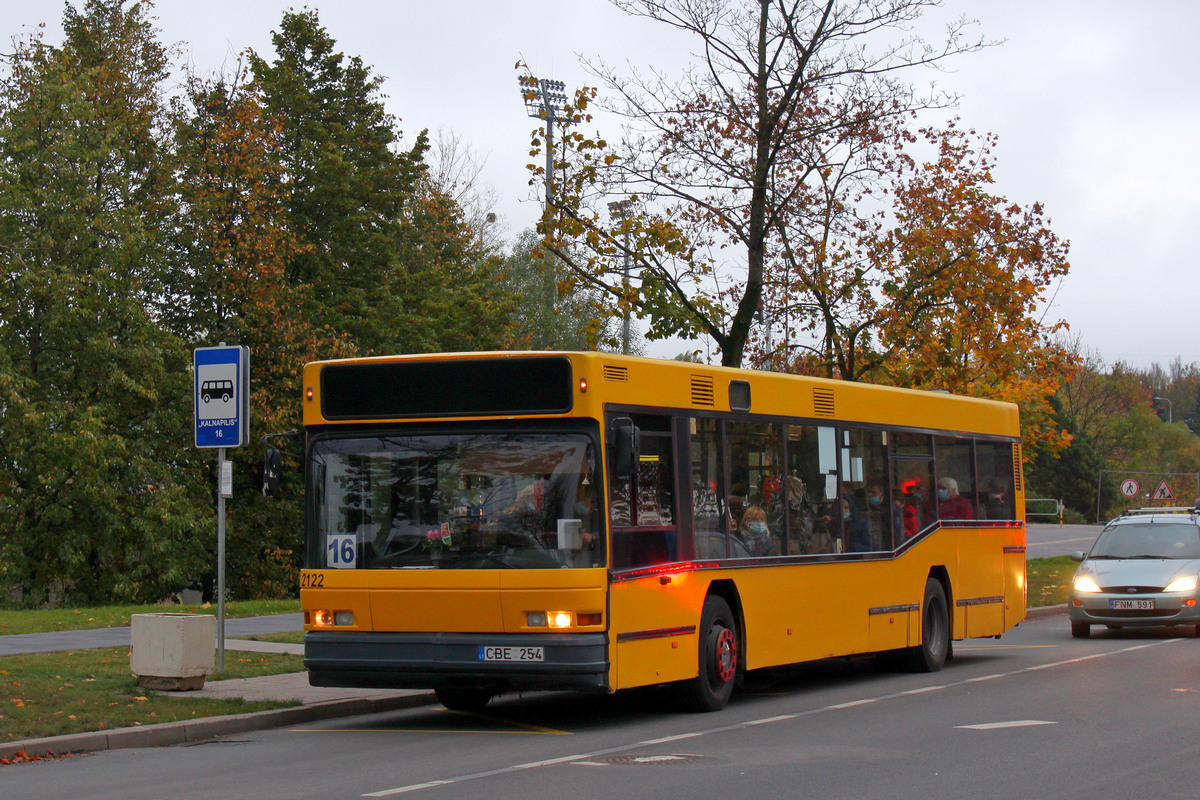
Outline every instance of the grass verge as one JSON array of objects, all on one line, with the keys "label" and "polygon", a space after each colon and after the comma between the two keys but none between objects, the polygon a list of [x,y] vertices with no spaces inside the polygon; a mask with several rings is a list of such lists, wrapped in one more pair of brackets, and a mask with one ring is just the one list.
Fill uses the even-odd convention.
[{"label": "grass verge", "polygon": [[[0,635],[130,626],[130,615],[144,613],[206,613],[216,615],[216,604],[191,605],[165,604],[109,607],[38,609],[4,611],[0,616]],[[300,612],[299,599],[288,600],[234,601],[225,603],[226,618],[234,618]]]},{"label": "grass verge", "polygon": [[1078,565],[1066,555],[1048,558],[1034,559],[1027,561],[1028,603],[1029,607],[1038,607],[1067,603],[1069,583]]},{"label": "grass verge", "polygon": [[[35,738],[256,711],[292,706],[295,702],[223,700],[181,695],[165,695],[143,690],[129,671],[129,648],[121,647],[63,652],[28,654],[0,658],[0,743]],[[228,652],[221,678],[243,678],[303,670],[302,658],[295,655]]]}]

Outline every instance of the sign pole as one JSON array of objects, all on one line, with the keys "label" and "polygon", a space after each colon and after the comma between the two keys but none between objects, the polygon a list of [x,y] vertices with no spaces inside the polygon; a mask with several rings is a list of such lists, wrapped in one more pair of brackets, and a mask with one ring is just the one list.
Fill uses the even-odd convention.
[{"label": "sign pole", "polygon": [[225,519],[225,494],[223,484],[225,469],[225,447],[217,449],[217,501],[218,511],[217,574],[217,672],[221,675],[224,671],[225,645],[225,548],[226,542]]},{"label": "sign pole", "polygon": [[226,589],[225,581],[226,535],[225,500],[232,497],[232,462],[226,461],[225,450],[245,445],[249,443],[249,350],[241,346],[227,346],[222,341],[218,347],[203,347],[194,349],[193,366],[194,379],[193,392],[195,430],[194,441],[195,447],[217,449],[217,673],[223,673],[225,664],[225,611]]}]

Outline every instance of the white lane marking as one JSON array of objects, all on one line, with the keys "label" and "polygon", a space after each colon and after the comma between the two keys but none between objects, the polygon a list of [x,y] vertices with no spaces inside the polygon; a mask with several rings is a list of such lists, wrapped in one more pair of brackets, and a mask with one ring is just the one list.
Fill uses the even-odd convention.
[{"label": "white lane marking", "polygon": [[1047,725],[1054,725],[1059,723],[1053,721],[1033,720],[1017,720],[1013,721],[956,726],[955,728],[975,730],[990,730],[1023,727]]},{"label": "white lane marking", "polygon": [[882,698],[865,698],[867,699],[862,699],[829,706],[828,710],[839,710],[873,703]]},{"label": "white lane marking", "polygon": [[832,705],[800,712],[727,725],[594,751],[505,767],[423,783],[397,787],[361,795],[365,797],[385,797],[433,787],[463,783],[483,778],[561,764],[581,761],[675,741],[740,730],[757,725],[797,719],[893,699],[898,699],[925,692],[968,685],[981,681],[1015,676],[1044,669],[1123,654],[1152,647],[1177,643],[1185,640],[1176,638],[1135,645],[1117,650],[1053,662],[985,676],[960,680],[914,690],[906,690],[857,701]]}]

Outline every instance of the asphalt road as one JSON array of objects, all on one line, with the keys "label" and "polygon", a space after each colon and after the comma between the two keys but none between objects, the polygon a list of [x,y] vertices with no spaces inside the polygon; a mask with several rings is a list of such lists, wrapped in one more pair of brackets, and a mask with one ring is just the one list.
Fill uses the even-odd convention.
[{"label": "asphalt road", "polygon": [[1065,555],[1078,550],[1087,551],[1102,529],[1103,525],[1068,525],[1027,523],[1027,558],[1031,559]]},{"label": "asphalt road", "polygon": [[48,762],[0,767],[0,797],[123,799],[253,797],[257,800],[407,796],[436,800],[470,798],[533,800],[544,798],[755,798],[1069,798],[1122,797],[1195,798],[1200,780],[1200,742],[1191,734],[1200,708],[1200,641],[1178,638],[1166,629],[1119,635],[1100,631],[1090,640],[1073,640],[1064,615],[1028,621],[1001,639],[956,643],[955,660],[938,674],[906,674],[877,671],[867,659],[833,660],[753,676],[747,689],[720,714],[681,714],[661,689],[596,698],[548,693],[501,699],[481,715],[456,714],[434,706],[250,734],[193,746],[115,751]]}]

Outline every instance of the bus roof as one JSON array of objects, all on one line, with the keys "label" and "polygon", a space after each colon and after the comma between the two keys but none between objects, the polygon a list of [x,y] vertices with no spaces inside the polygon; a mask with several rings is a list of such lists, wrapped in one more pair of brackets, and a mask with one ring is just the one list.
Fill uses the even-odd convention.
[{"label": "bus roof", "polygon": [[607,407],[690,410],[696,413],[740,412],[773,417],[855,422],[861,424],[985,434],[1020,439],[1018,407],[1008,403],[936,392],[600,352],[500,351],[389,356],[314,362],[305,366],[305,425],[440,419],[486,419],[517,416],[601,418]]}]

